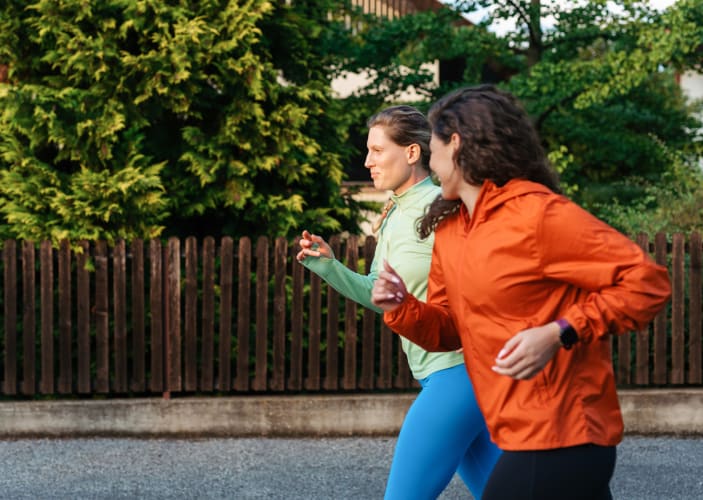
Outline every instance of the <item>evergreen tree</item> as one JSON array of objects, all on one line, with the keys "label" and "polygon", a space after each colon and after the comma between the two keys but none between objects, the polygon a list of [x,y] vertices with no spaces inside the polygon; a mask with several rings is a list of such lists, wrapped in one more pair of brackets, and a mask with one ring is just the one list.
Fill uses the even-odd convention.
[{"label": "evergreen tree", "polygon": [[346,140],[330,92],[326,61],[318,57],[325,41],[345,32],[344,23],[327,16],[322,2],[294,2],[201,0],[197,1],[109,0],[88,3],[78,0],[25,2],[9,0],[0,8],[0,61],[9,68],[7,83],[0,85],[0,237],[59,240],[152,238],[161,235],[292,235],[305,224],[326,232],[355,227],[358,212],[352,201],[340,194]]}]

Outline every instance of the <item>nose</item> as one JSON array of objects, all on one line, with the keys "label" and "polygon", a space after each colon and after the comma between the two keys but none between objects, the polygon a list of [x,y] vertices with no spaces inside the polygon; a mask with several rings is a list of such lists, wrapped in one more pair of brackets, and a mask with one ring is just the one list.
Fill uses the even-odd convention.
[{"label": "nose", "polygon": [[368,169],[370,169],[373,165],[371,158],[371,152],[370,152],[368,153],[367,154],[364,163],[364,167]]}]

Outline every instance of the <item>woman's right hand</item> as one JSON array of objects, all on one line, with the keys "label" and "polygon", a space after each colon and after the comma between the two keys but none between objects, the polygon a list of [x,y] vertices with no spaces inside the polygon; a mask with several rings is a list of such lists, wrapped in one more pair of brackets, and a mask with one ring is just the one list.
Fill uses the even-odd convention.
[{"label": "woman's right hand", "polygon": [[299,242],[301,249],[296,256],[296,258],[300,263],[307,257],[325,257],[333,259],[334,255],[331,248],[323,238],[319,236],[311,234],[308,230],[304,230]]}]

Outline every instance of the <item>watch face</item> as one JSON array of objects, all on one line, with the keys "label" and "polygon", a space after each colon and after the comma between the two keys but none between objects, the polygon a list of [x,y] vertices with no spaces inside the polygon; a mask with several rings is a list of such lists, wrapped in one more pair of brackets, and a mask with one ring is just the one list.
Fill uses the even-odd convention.
[{"label": "watch face", "polygon": [[560,340],[564,348],[569,349],[578,341],[578,335],[573,327],[569,326],[562,331],[560,335]]}]

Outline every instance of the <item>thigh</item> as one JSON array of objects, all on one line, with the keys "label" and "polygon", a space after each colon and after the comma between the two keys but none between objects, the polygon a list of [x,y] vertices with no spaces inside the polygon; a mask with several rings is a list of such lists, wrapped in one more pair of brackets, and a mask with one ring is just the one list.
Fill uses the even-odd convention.
[{"label": "thigh", "polygon": [[500,457],[486,486],[483,499],[488,500],[500,500],[508,498],[518,500],[555,500],[560,499],[611,500],[609,484],[614,470],[616,457],[615,447],[603,447],[589,444],[580,446],[550,450],[526,451],[515,452],[507,451]]},{"label": "thigh", "polygon": [[448,484],[471,443],[486,426],[476,403],[472,388],[463,364],[455,367],[436,372],[423,381],[423,388],[409,409],[399,435],[387,485],[386,498],[435,498]]},{"label": "thigh", "polygon": [[502,452],[491,440],[487,429],[484,424],[484,427],[475,438],[469,446],[461,460],[457,468],[457,472],[472,494],[476,498],[482,498],[485,486],[492,472],[494,467]]}]

